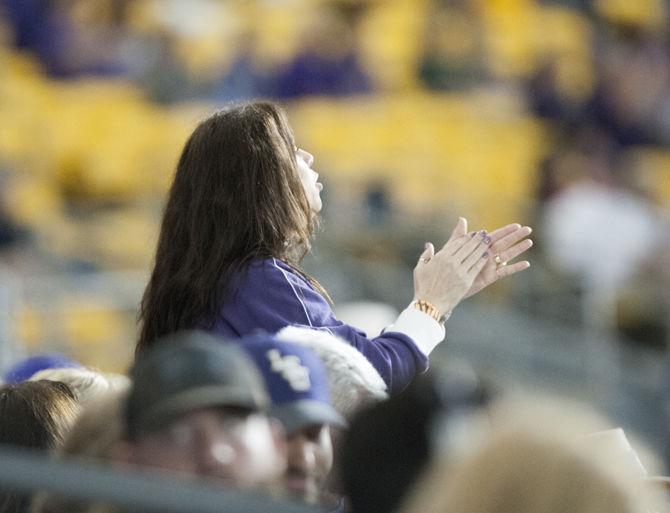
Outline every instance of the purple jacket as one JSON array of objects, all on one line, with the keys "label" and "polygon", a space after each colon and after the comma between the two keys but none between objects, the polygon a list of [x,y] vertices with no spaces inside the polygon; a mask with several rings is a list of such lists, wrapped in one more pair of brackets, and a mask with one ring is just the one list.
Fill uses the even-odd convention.
[{"label": "purple jacket", "polygon": [[313,287],[309,282],[280,259],[271,258],[252,262],[247,273],[234,284],[231,296],[223,305],[212,329],[215,334],[230,338],[242,337],[261,329],[272,334],[289,325],[323,329],[347,341],[361,352],[374,366],[386,383],[391,394],[400,392],[416,374],[428,369],[428,359],[408,336],[400,333],[386,332],[375,338],[369,339],[365,333],[336,319],[328,302]]}]

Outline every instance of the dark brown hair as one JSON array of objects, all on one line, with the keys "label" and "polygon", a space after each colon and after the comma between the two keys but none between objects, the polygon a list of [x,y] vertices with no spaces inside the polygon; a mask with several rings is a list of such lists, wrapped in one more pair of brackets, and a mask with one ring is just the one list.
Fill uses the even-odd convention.
[{"label": "dark brown hair", "polygon": [[[74,422],[79,410],[78,404],[71,389],[65,384],[60,382],[42,380],[33,382],[23,382],[18,384],[0,386],[0,444],[4,444],[26,448],[45,451],[60,447],[68,430]],[[31,495],[0,490],[0,511],[4,513],[23,513],[28,511]]]},{"label": "dark brown hair", "polygon": [[60,382],[42,380],[33,382],[24,382],[17,384],[0,386],[0,443],[29,448],[49,450],[58,447],[63,443],[64,437],[79,411],[79,406],[71,389],[65,384]]},{"label": "dark brown hair", "polygon": [[161,336],[180,330],[212,325],[224,299],[232,292],[231,281],[236,274],[244,271],[253,259],[277,257],[296,267],[309,248],[309,239],[316,223],[297,171],[294,138],[285,114],[279,107],[270,103],[258,102],[241,105],[218,112],[200,124],[187,141],[180,158],[163,217],[153,272],[142,300],[140,315],[140,335],[136,351],[141,352]]}]

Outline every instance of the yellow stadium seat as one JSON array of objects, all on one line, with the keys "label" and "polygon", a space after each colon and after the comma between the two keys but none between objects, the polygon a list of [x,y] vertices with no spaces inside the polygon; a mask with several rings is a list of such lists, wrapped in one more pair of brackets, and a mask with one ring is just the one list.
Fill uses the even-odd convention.
[{"label": "yellow stadium seat", "polygon": [[361,35],[361,47],[364,63],[371,72],[380,89],[388,91],[399,91],[418,88],[417,71],[422,47],[421,43],[427,3],[425,0],[390,0],[373,5],[366,17],[362,20]]},{"label": "yellow stadium seat", "polygon": [[145,205],[143,209],[135,208],[128,208],[118,212],[95,215],[83,228],[87,234],[89,249],[92,259],[107,269],[117,270],[130,269],[149,269],[155,252],[160,225],[159,212],[154,212]]},{"label": "yellow stadium seat", "polygon": [[275,65],[289,61],[298,51],[304,28],[313,18],[316,5],[312,2],[297,0],[289,0],[281,3],[266,3],[250,2],[239,10],[244,16],[248,27],[254,27],[256,59],[268,65]]},{"label": "yellow stadium seat", "polygon": [[13,318],[14,329],[16,338],[25,349],[30,352],[36,352],[40,351],[47,338],[47,326],[42,317],[37,310],[25,304],[14,313]]},{"label": "yellow stadium seat", "polygon": [[96,297],[78,298],[64,298],[61,303],[62,327],[69,354],[81,363],[108,371],[124,371],[130,363],[135,340],[135,332],[134,313],[119,310],[106,304]]},{"label": "yellow stadium seat", "polygon": [[50,223],[55,218],[60,217],[63,207],[63,201],[53,181],[45,178],[28,175],[16,175],[10,182],[11,193],[6,196],[10,210],[17,221],[35,228],[41,225]]},{"label": "yellow stadium seat", "polygon": [[362,186],[373,178],[382,177],[387,180],[395,196],[403,199],[403,207],[413,212],[425,212],[445,204],[467,205],[488,227],[523,217],[532,189],[537,165],[545,150],[544,130],[542,124],[523,115],[521,105],[513,98],[476,93],[464,95],[437,95],[415,94],[380,96],[348,102],[312,100],[293,107],[291,115],[300,143],[316,155],[316,168],[323,166],[331,183]]},{"label": "yellow stadium seat", "polygon": [[666,26],[668,13],[666,4],[661,0],[596,0],[594,4],[597,12],[608,21],[635,25],[655,29],[664,29]]},{"label": "yellow stadium seat", "polygon": [[489,61],[493,72],[502,78],[510,78],[527,76],[532,70],[534,65],[534,46],[536,35],[535,31],[537,14],[537,6],[533,0],[484,0],[480,9],[484,31],[484,37],[489,55]]},{"label": "yellow stadium seat", "polygon": [[535,39],[536,63],[546,56],[556,60],[557,72],[557,85],[562,93],[569,97],[577,99],[585,99],[592,91],[595,79],[592,62],[592,30],[588,19],[577,10],[547,6],[538,10],[536,18],[537,22],[537,35]]},{"label": "yellow stadium seat", "polygon": [[27,163],[39,168],[36,164],[35,152],[48,140],[48,134],[44,131],[45,121],[49,116],[52,99],[52,89],[50,84],[39,75],[37,65],[30,59],[20,56],[0,56],[0,154],[5,162],[9,163],[11,171],[19,171]]},{"label": "yellow stadium seat", "polygon": [[79,362],[105,371],[116,372],[125,372],[131,360],[136,334],[134,309],[121,309],[102,300],[98,297],[76,297],[53,298],[55,303],[50,305],[24,304],[13,314],[16,338],[25,349],[34,353],[47,350],[63,351]]},{"label": "yellow stadium seat", "polygon": [[637,148],[630,151],[630,161],[632,165],[631,172],[637,186],[653,197],[661,204],[665,207],[670,207],[670,152],[664,150],[659,148],[649,147]]}]

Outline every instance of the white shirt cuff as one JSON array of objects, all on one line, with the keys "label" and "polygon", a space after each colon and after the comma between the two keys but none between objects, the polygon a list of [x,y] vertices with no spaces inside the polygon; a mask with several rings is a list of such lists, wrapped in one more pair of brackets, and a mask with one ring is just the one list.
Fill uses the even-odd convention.
[{"label": "white shirt cuff", "polygon": [[431,316],[411,306],[401,312],[396,321],[385,329],[384,332],[396,332],[404,334],[413,340],[421,352],[428,356],[432,351],[445,337],[445,329],[443,324],[439,323]]}]

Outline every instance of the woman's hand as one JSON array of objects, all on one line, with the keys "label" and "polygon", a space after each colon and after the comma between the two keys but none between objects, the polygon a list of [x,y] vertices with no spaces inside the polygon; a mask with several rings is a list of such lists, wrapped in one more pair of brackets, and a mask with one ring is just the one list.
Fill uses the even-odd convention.
[{"label": "woman's hand", "polygon": [[534,241],[526,238],[533,232],[530,227],[517,224],[511,224],[491,232],[489,236],[492,242],[489,254],[485,264],[475,279],[471,287],[466,294],[465,298],[470,297],[498,280],[529,268],[531,264],[527,261],[522,261],[512,264],[506,264],[532,247]]},{"label": "woman's hand", "polygon": [[422,299],[433,305],[443,315],[451,311],[465,296],[473,287],[475,280],[489,261],[490,253],[490,245],[494,242],[485,231],[467,234],[467,221],[460,217],[450,238],[440,251],[436,253],[432,244],[428,243],[414,270],[414,282],[415,300]]}]

